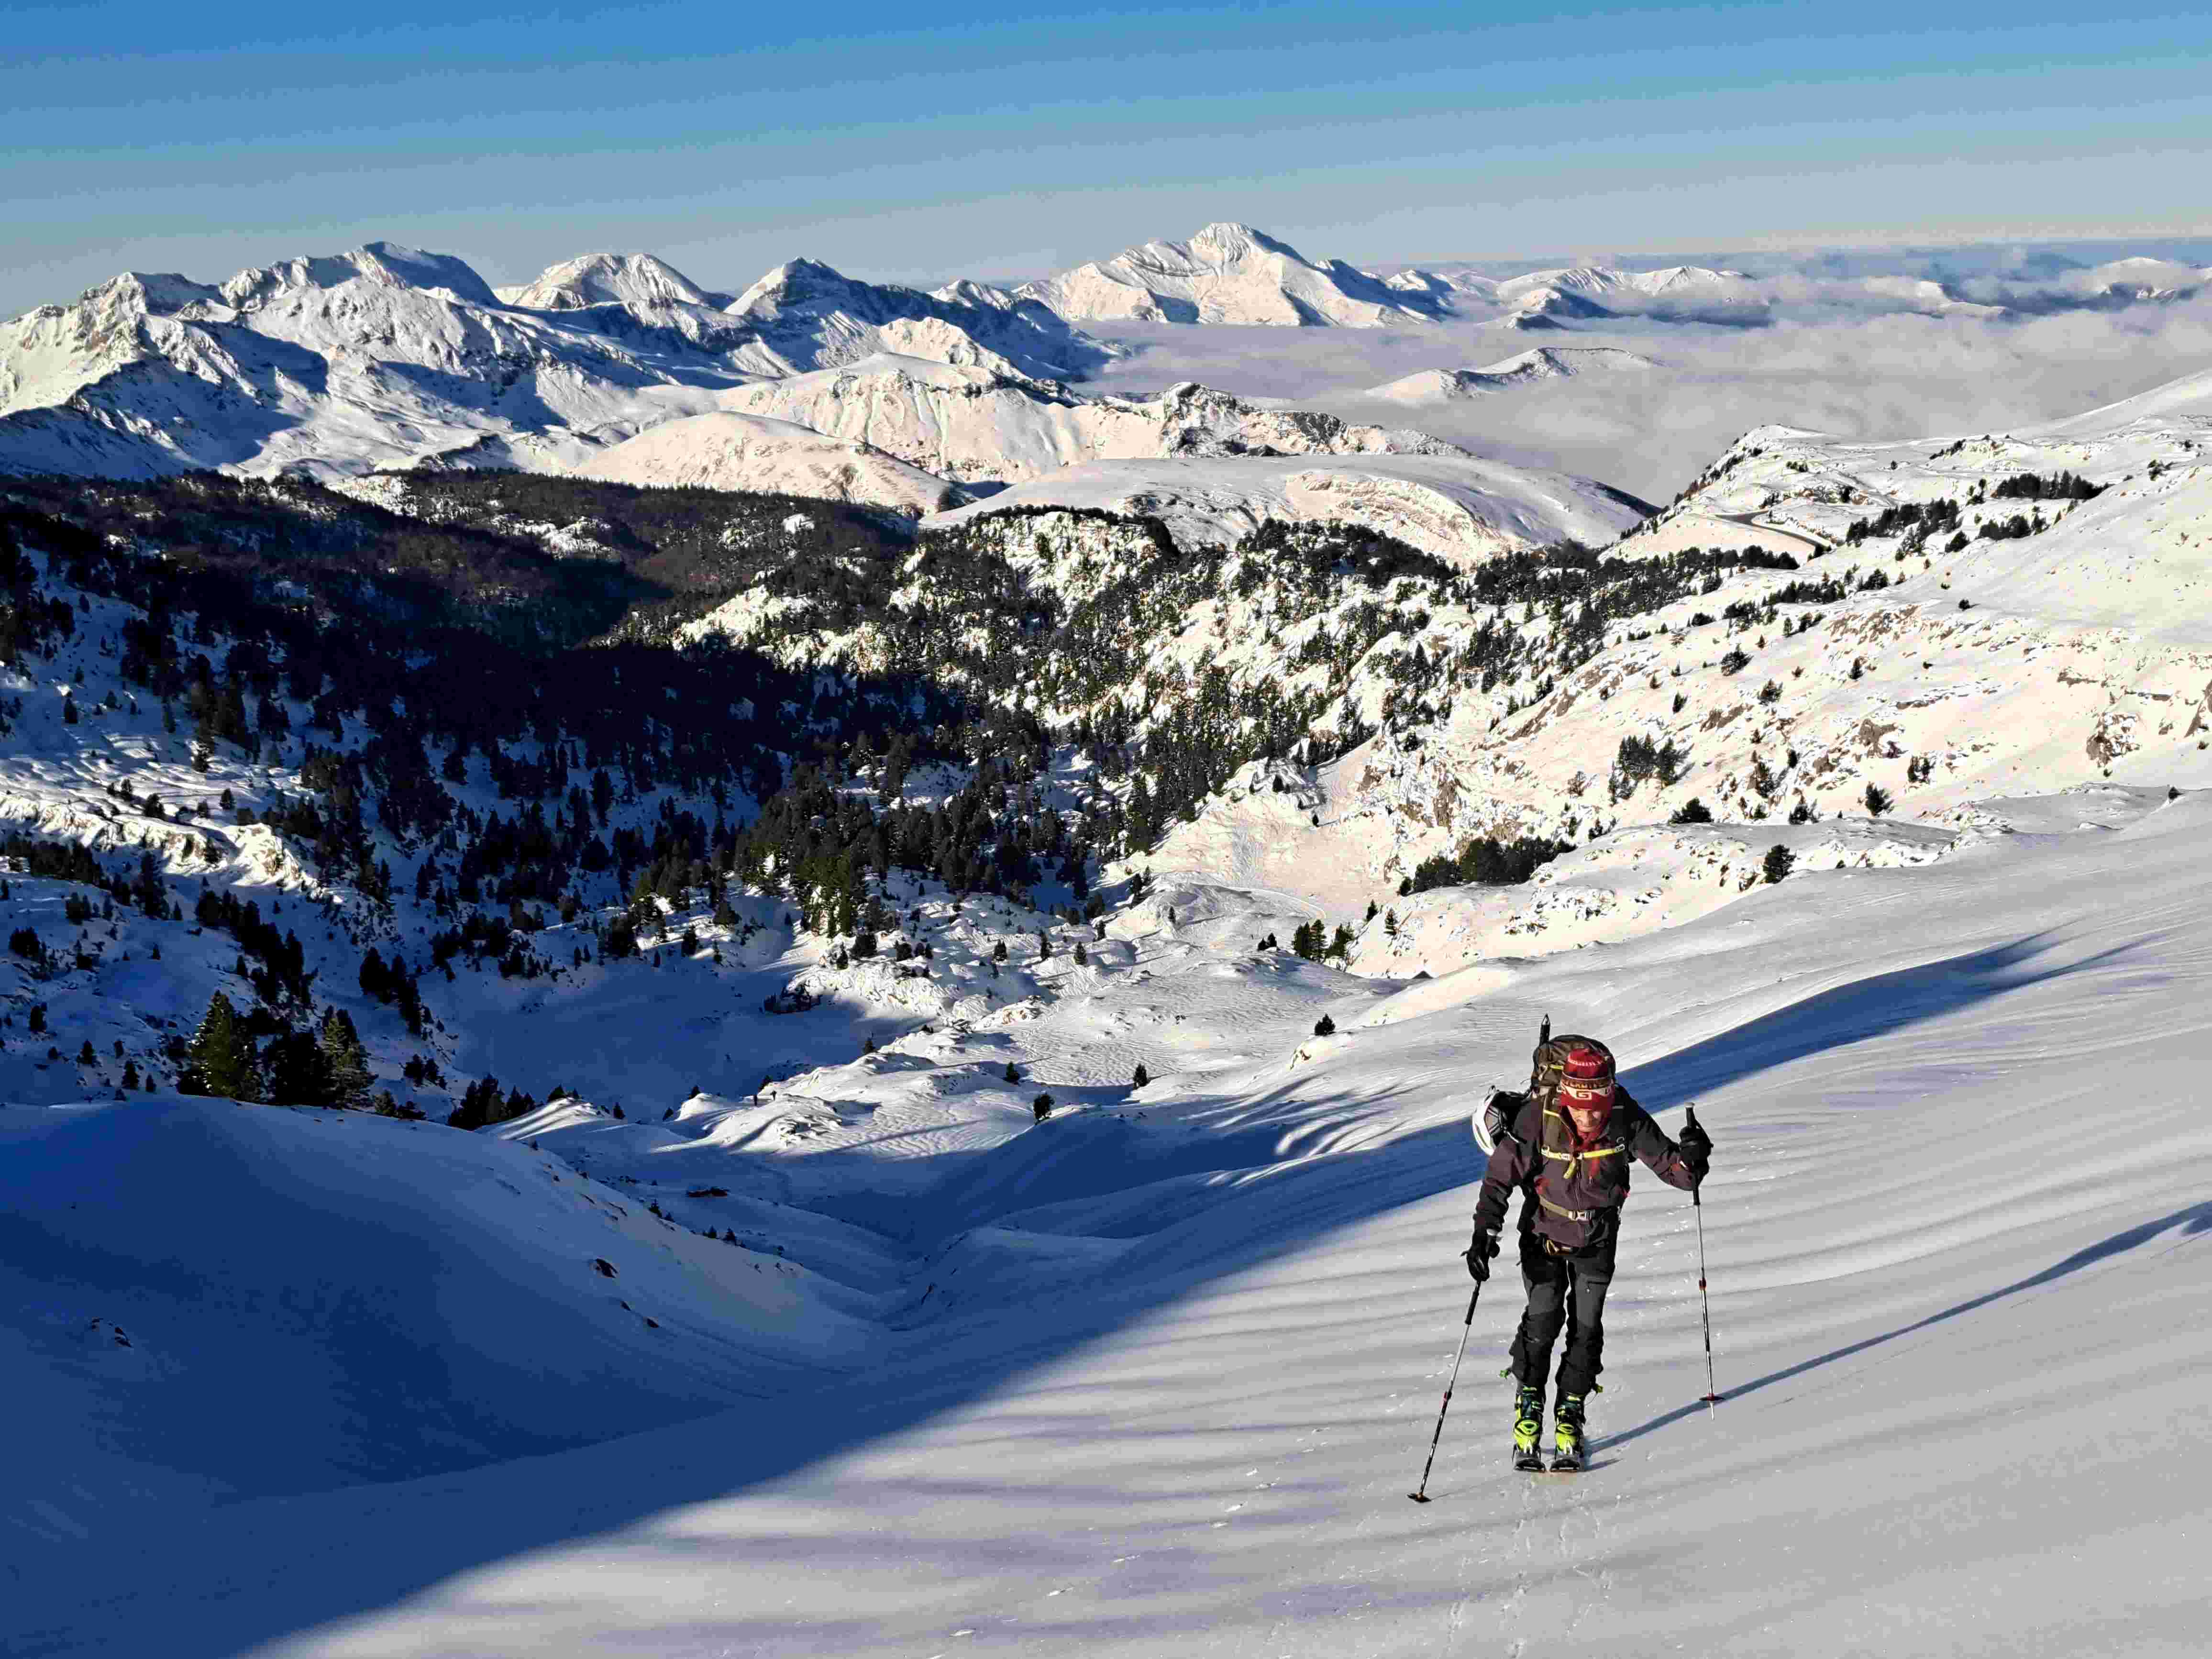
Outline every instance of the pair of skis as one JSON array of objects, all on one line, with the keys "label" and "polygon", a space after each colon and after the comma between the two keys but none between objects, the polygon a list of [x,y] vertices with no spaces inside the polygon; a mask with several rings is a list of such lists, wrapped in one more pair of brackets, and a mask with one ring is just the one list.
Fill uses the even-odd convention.
[{"label": "pair of skis", "polygon": [[1547,1464],[1540,1447],[1524,1452],[1516,1450],[1513,1468],[1517,1471],[1538,1475],[1560,1475],[1581,1473],[1587,1468],[1587,1446],[1582,1444],[1571,1452],[1555,1450]]},{"label": "pair of skis", "polygon": [[1517,1458],[1514,1466],[1516,1471],[1543,1478],[1570,1476],[1584,1471],[1586,1464],[1579,1454],[1570,1456],[1563,1455],[1555,1455],[1547,1467],[1540,1451],[1529,1458]]}]

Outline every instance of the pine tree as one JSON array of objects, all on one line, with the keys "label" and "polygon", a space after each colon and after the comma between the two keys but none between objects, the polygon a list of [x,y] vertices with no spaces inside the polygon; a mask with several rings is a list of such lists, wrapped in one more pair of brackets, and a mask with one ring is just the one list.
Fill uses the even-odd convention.
[{"label": "pine tree", "polygon": [[184,1092],[251,1101],[258,1097],[258,1080],[256,1053],[240,1025],[237,1012],[225,994],[216,992],[187,1048],[187,1066],[179,1089]]},{"label": "pine tree", "polygon": [[1135,1066],[1133,1079],[1133,1088],[1141,1089],[1148,1085],[1151,1079],[1147,1069],[1141,1062]]},{"label": "pine tree", "polygon": [[1770,884],[1778,883],[1787,878],[1794,867],[1796,855],[1783,843],[1776,843],[1769,848],[1763,861],[1762,871],[1765,881]]},{"label": "pine tree", "polygon": [[349,1017],[343,1009],[332,1008],[326,1014],[319,1030],[318,1045],[325,1065],[331,1097],[335,1104],[356,1106],[368,1095],[373,1079],[366,1050]]},{"label": "pine tree", "polygon": [[276,1103],[295,1105],[325,1105],[332,1103],[330,1070],[317,1041],[311,1034],[287,1030],[276,1036],[262,1056],[268,1098]]}]

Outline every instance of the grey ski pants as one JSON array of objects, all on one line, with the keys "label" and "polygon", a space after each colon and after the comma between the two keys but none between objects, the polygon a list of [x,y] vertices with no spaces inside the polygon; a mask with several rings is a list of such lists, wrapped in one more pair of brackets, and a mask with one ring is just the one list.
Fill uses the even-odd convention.
[{"label": "grey ski pants", "polygon": [[1521,1235],[1521,1268],[1528,1301],[1511,1348],[1512,1372],[1517,1381],[1541,1389],[1549,1373],[1552,1351],[1564,1324],[1568,1335],[1557,1379],[1559,1395],[1587,1395],[1601,1371],[1603,1305],[1614,1268],[1614,1237],[1609,1233],[1601,1246],[1587,1252],[1553,1256],[1532,1231]]}]

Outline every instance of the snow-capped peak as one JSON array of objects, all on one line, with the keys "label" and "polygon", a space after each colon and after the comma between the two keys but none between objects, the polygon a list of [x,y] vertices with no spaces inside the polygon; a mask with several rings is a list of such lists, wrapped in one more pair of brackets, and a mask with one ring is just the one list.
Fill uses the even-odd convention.
[{"label": "snow-capped peak", "polygon": [[672,305],[714,306],[717,300],[665,262],[649,253],[594,252],[550,265],[530,284],[498,289],[499,297],[509,304],[527,309],[561,311],[609,303],[651,307]]},{"label": "snow-capped peak", "polygon": [[298,257],[270,266],[242,270],[222,286],[224,301],[242,310],[291,291],[309,289],[332,289],[356,280],[375,285],[442,294],[462,304],[496,306],[498,297],[474,269],[457,257],[428,252],[380,240],[337,256]]},{"label": "snow-capped peak", "polygon": [[85,291],[77,304],[112,313],[131,311],[149,315],[171,314],[195,306],[222,303],[222,289],[193,281],[179,274],[128,271]]},{"label": "snow-capped peak", "polygon": [[1338,261],[1316,264],[1285,242],[1238,222],[1218,222],[1205,226],[1187,242],[1153,241],[1022,288],[1019,295],[1041,301],[1064,317],[1237,325],[1368,326],[1434,318],[1440,307],[1428,293],[1401,288]]},{"label": "snow-capped peak", "polygon": [[772,313],[785,307],[818,301],[824,298],[842,299],[861,287],[826,263],[802,257],[773,267],[731,302],[727,308],[734,313],[750,314],[765,311]]}]

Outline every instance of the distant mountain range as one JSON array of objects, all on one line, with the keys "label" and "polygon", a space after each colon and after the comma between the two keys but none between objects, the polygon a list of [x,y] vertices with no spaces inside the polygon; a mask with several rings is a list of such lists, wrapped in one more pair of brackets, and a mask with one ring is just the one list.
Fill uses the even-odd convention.
[{"label": "distant mountain range", "polygon": [[1830,313],[1996,317],[2075,309],[2110,309],[2190,298],[2212,287],[2212,269],[2136,255],[2085,267],[2057,266],[2030,275],[1945,277],[1889,274],[1765,275],[1681,264],[1650,270],[1582,264],[1494,277],[1463,270],[1413,267],[1385,274],[1336,260],[1314,261],[1282,240],[1240,223],[1211,223],[1186,242],[1155,241],[1002,293],[1041,303],[1070,321],[1391,328],[1451,319],[1523,330],[1628,317],[1746,325],[1795,315]]},{"label": "distant mountain range", "polygon": [[[591,254],[552,266],[531,283],[495,289],[461,260],[385,245],[242,272],[220,286],[127,273],[66,306],[42,307],[0,328],[0,468],[21,472],[146,478],[201,469],[337,479],[383,471],[507,468],[625,483],[820,497],[916,516],[956,508],[985,487],[1024,484],[1039,502],[1158,501],[1178,539],[1219,544],[1267,521],[1341,520],[1399,535],[1455,562],[1565,538],[1608,539],[1638,520],[1644,504],[1586,480],[1480,460],[1441,439],[1257,404],[1188,382],[1152,398],[1086,395],[1069,384],[1112,356],[1048,302],[1073,295],[1151,314],[1366,325],[1390,314],[1431,316],[1437,309],[1340,265],[1310,266],[1281,245],[1234,227],[1214,227],[1187,246],[1160,245],[1128,261],[1019,292],[959,283],[933,293],[855,281],[811,260],[780,265],[737,295],[712,291],[649,254]],[[1176,289],[1151,311],[1126,278],[1142,274]],[[1058,471],[1107,467],[1055,486]]]},{"label": "distant mountain range", "polygon": [[[2148,258],[1948,281],[1889,274],[1773,276],[1687,264],[1642,271],[1588,264],[1498,277],[1462,270],[1373,270],[1316,259],[1249,226],[1222,222],[1014,288],[959,281],[933,291],[855,280],[811,259],[780,264],[738,294],[710,289],[651,254],[599,252],[561,262],[528,283],[495,289],[461,259],[385,244],[244,270],[217,285],[173,274],[125,273],[64,305],[41,306],[0,325],[0,471],[145,478],[202,469],[328,478],[403,469],[507,468],[830,496],[915,515],[957,506],[971,485],[1033,484],[1057,468],[1139,462],[1390,453],[1470,459],[1439,440],[1274,410],[1192,385],[1152,399],[1089,396],[1074,386],[1127,349],[1091,331],[1150,325],[1429,330],[1448,323],[1553,336],[1556,342],[1477,368],[1431,368],[1371,389],[1373,398],[1411,406],[1518,391],[1547,380],[1648,369],[1652,361],[1616,346],[1570,347],[1559,337],[1619,323],[1755,325],[1796,315],[1899,313],[1967,319],[2176,302],[2207,289],[2205,269]],[[1523,531],[1583,535],[1591,528],[1581,506],[1510,518]],[[1069,498],[1137,499],[1152,488],[1119,473],[1086,479]],[[1267,481],[1224,520],[1209,505],[1191,523],[1237,522],[1255,501],[1272,512],[1282,491]],[[1211,500],[1228,475],[1215,468],[1200,493]],[[1578,486],[1547,500],[1598,500]],[[1495,477],[1469,485],[1492,501]]]},{"label": "distant mountain range", "polygon": [[812,261],[781,265],[737,297],[710,293],[649,255],[593,255],[554,266],[533,283],[499,295],[461,260],[376,243],[349,253],[242,271],[217,288],[176,276],[125,273],[65,306],[43,306],[0,325],[0,469],[139,478],[203,468],[331,476],[416,465],[496,466],[562,471],[659,422],[718,408],[723,394],[750,380],[815,370],[889,351],[1018,376],[1073,377],[1106,361],[1108,349],[1036,304],[996,298],[986,303],[853,281]]}]

